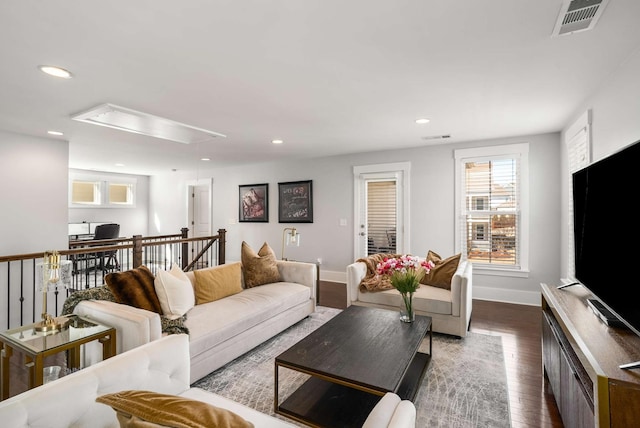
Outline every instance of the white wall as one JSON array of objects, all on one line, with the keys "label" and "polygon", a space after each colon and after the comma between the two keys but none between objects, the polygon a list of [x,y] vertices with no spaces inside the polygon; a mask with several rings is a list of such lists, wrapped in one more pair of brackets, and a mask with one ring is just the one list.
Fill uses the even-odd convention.
[{"label": "white wall", "polygon": [[[48,250],[63,249],[68,248],[67,222],[68,142],[59,140],[32,137],[0,131],[0,212],[2,221],[0,223],[0,256],[9,256],[18,254],[43,253]],[[21,320],[39,319],[41,312],[41,296],[37,295],[32,286],[32,266],[28,266],[23,269],[19,261],[4,265],[0,273],[0,325],[3,329],[11,325],[19,325]],[[36,307],[32,310],[31,303],[19,309],[19,303],[22,296],[27,303],[34,302]],[[14,278],[11,289],[7,288],[8,278]],[[9,301],[13,310],[7,311]],[[21,283],[14,280],[21,277]],[[53,304],[53,297],[48,301]]]},{"label": "white wall", "polygon": [[[531,206],[531,271],[528,278],[474,276],[475,297],[496,300],[535,304],[540,303],[539,282],[556,281],[560,275],[560,221],[559,202],[560,134],[545,134],[532,136],[424,147],[419,149],[390,151],[303,160],[296,163],[269,163],[240,168],[232,167],[199,172],[199,177],[213,178],[212,229],[227,228],[227,260],[239,260],[242,240],[246,241],[257,250],[264,241],[268,242],[280,258],[282,247],[282,229],[294,225],[301,234],[301,246],[286,248],[286,258],[309,261],[322,259],[321,278],[345,282],[346,266],[353,261],[353,237],[356,232],[353,223],[353,166],[406,161],[411,162],[410,204],[411,254],[425,255],[430,248],[445,257],[454,253],[454,163],[453,152],[456,148],[526,142],[530,142]],[[186,223],[186,184],[195,177],[177,172],[151,178],[150,207],[155,226],[150,226],[150,233],[164,234]],[[280,224],[277,216],[278,182],[313,180],[314,223]],[[269,223],[238,223],[239,185],[269,183]],[[347,226],[340,226],[340,219],[347,219]]]},{"label": "white wall", "polygon": [[[123,178],[136,180],[136,203],[134,207],[79,208],[73,207],[68,209],[68,222],[110,222],[120,224],[120,237],[131,237],[134,235],[148,236],[149,214],[149,177],[145,176],[120,174],[72,169],[69,172],[102,179],[112,179]],[[179,229],[172,232],[173,233],[179,233]]]},{"label": "white wall", "polygon": [[1,207],[0,238],[0,255],[15,255],[57,249],[64,249],[68,248],[67,227],[68,142],[54,139],[32,137],[0,131],[0,193]]},{"label": "white wall", "polygon": [[[607,81],[603,83],[599,91],[587,99],[577,111],[563,132],[582,114],[590,109],[592,113],[592,136],[591,145],[592,161],[596,161],[619,150],[624,147],[640,140],[640,78],[640,48],[621,65],[616,73],[612,74]],[[568,222],[567,217],[568,195],[565,191],[562,196],[562,228],[561,232],[562,240],[562,276],[567,277],[567,257],[568,249],[567,238],[570,231],[566,226]],[[563,180],[569,180],[566,147],[562,146],[562,164],[561,171]]]},{"label": "white wall", "polygon": [[[174,172],[166,174],[150,177],[149,200],[149,235],[162,235],[179,233],[182,228],[189,227],[188,220],[188,198],[187,189],[189,184],[195,184],[195,173]],[[213,233],[220,228],[215,222],[212,226]],[[201,179],[200,184],[205,182]]]}]

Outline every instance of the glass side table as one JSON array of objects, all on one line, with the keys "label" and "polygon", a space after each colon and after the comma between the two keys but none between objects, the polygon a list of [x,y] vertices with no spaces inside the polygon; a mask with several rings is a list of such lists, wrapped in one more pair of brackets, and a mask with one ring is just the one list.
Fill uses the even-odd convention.
[{"label": "glass side table", "polygon": [[37,332],[34,328],[36,324],[32,324],[5,331],[0,333],[1,363],[0,370],[2,381],[0,401],[8,398],[10,394],[10,359],[15,349],[25,354],[25,365],[29,373],[28,386],[29,390],[43,384],[43,365],[45,357],[68,350],[67,367],[71,369],[80,369],[80,345],[96,340],[103,345],[103,359],[107,359],[116,354],[116,332],[115,328],[97,323],[91,320],[74,315],[65,316],[60,318],[68,318],[68,327],[62,331],[50,333]]}]

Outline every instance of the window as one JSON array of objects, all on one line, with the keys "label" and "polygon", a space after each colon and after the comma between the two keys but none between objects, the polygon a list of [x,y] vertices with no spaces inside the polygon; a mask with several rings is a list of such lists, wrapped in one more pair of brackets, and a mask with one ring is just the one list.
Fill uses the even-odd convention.
[{"label": "window", "polygon": [[472,206],[473,206],[475,210],[477,210],[481,211],[485,209],[484,207],[487,206],[488,198],[485,196],[472,196]]},{"label": "window", "polygon": [[481,241],[485,241],[486,239],[486,229],[484,224],[475,224],[474,227],[474,235],[473,239],[476,240]]},{"label": "window", "polygon": [[456,150],[456,213],[459,223],[456,229],[456,248],[466,259],[474,264],[474,268],[483,269],[526,272],[528,268],[528,212],[527,208],[528,192],[528,144],[517,144],[513,145]]},{"label": "window", "polygon": [[133,202],[133,184],[126,184],[108,183],[109,191],[109,197],[108,204],[125,205],[131,205]]},{"label": "window", "polygon": [[84,176],[72,174],[70,178],[69,193],[69,203],[70,207],[93,207],[97,208],[120,207],[135,207],[135,197],[136,179],[121,179],[113,180],[112,178]]},{"label": "window", "polygon": [[101,200],[100,193],[100,182],[84,181],[72,181],[71,186],[71,203],[74,204],[99,205]]}]

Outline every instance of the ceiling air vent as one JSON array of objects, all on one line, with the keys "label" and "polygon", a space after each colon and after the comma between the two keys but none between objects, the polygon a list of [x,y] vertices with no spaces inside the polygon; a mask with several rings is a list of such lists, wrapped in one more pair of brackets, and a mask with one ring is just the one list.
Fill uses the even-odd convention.
[{"label": "ceiling air vent", "polygon": [[204,129],[198,128],[168,119],[111,104],[104,104],[73,116],[73,120],[84,122],[154,137],[181,143],[187,144],[204,142],[216,137],[227,137],[222,134]]},{"label": "ceiling air vent", "polygon": [[566,35],[578,32],[592,29],[600,18],[609,0],[564,0],[557,20],[553,31],[552,36]]}]

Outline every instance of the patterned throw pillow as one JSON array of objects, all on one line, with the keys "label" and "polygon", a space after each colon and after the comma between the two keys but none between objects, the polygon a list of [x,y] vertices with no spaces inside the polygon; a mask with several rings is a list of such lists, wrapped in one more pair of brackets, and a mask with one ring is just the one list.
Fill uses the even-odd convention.
[{"label": "patterned throw pillow", "polygon": [[242,244],[241,255],[242,267],[244,275],[245,287],[250,288],[261,285],[280,281],[280,275],[276,261],[276,255],[269,245],[265,242],[262,246],[257,254],[244,240]]},{"label": "patterned throw pillow", "polygon": [[110,273],[105,276],[105,282],[115,297],[116,302],[125,304],[161,314],[163,313],[160,302],[156,293],[154,283],[155,279],[153,274],[145,265],[123,272],[114,272]]},{"label": "patterned throw pillow", "polygon": [[435,267],[431,269],[429,273],[422,278],[421,283],[427,285],[443,288],[449,290],[451,289],[451,280],[457,269],[461,257],[460,253],[447,258],[443,260],[438,254],[430,250],[429,251],[426,260],[431,261],[435,264]]}]

